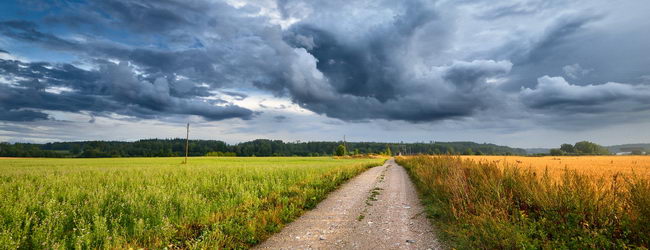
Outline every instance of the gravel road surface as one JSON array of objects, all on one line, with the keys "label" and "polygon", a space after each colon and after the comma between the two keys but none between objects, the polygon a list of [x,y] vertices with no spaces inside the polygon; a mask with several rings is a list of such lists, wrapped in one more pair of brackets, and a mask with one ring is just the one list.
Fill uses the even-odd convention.
[{"label": "gravel road surface", "polygon": [[437,240],[430,224],[419,201],[416,191],[404,168],[396,164],[394,160],[390,159],[382,166],[371,168],[348,182],[332,193],[314,209],[307,212],[295,221],[289,224],[280,232],[274,235],[257,247],[259,249],[438,249],[442,248]]}]

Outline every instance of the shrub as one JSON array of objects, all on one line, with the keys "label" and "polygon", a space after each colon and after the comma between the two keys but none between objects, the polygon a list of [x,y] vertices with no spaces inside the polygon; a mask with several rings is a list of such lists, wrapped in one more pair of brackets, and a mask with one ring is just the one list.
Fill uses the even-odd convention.
[{"label": "shrub", "polygon": [[345,147],[344,145],[340,145],[336,148],[335,153],[338,156],[342,156],[346,155],[347,152]]},{"label": "shrub", "polygon": [[559,156],[564,155],[564,151],[563,151],[559,149],[550,149],[550,150],[549,154],[553,156]]}]

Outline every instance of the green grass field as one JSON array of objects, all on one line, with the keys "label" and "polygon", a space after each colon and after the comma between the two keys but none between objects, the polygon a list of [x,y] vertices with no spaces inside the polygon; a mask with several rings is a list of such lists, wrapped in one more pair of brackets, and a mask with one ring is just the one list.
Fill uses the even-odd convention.
[{"label": "green grass field", "polygon": [[380,165],[384,159],[336,159],[323,157],[223,158],[190,158],[189,164],[181,165],[182,158],[123,158],[101,159],[0,159],[0,246],[7,249],[60,248],[126,248],[130,247],[161,248],[170,247],[193,248],[245,248],[256,244],[308,209],[313,207],[340,184],[371,166]]}]

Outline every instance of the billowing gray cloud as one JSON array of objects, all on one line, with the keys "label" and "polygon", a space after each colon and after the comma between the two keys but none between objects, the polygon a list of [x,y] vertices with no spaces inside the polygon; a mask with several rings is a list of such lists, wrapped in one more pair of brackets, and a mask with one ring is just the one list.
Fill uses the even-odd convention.
[{"label": "billowing gray cloud", "polygon": [[524,0],[520,1],[512,1],[514,2],[504,1],[497,2],[491,1],[484,1],[484,5],[485,11],[477,15],[478,18],[490,20],[513,16],[520,16],[533,14],[556,4],[559,1],[549,0]]},{"label": "billowing gray cloud", "polygon": [[73,112],[88,111],[98,116],[110,112],[142,118],[156,118],[172,115],[197,115],[209,120],[218,120],[230,118],[250,119],[254,113],[247,109],[228,104],[224,105],[214,105],[208,102],[191,98],[183,98],[172,95],[170,84],[166,78],[160,78],[150,81],[138,77],[127,63],[114,64],[109,62],[102,64],[98,70],[88,71],[66,64],[30,63],[0,59],[0,75],[11,80],[14,84],[0,84],[0,103],[4,109],[0,113],[0,120],[23,121],[46,119],[48,116],[42,112],[27,109],[61,111]]},{"label": "billowing gray cloud", "polygon": [[611,82],[597,85],[573,85],[569,83],[562,77],[554,77],[544,76],[538,79],[538,83],[536,87],[532,89],[528,88],[522,89],[521,94],[522,101],[529,107],[535,109],[561,113],[589,113],[620,112],[640,110],[647,110],[650,106],[650,87],[643,85],[634,85]]},{"label": "billowing gray cloud", "polygon": [[580,66],[582,65],[575,63],[577,64],[566,65],[562,68],[566,76],[571,77],[569,78],[576,79],[581,78],[581,77],[586,75],[592,71],[592,69],[585,69]]},{"label": "billowing gray cloud", "polygon": [[53,49],[65,49],[74,50],[77,44],[60,38],[56,36],[38,31],[36,23],[20,20],[13,20],[9,21],[4,21],[0,22],[0,33],[5,36],[22,41],[38,43]]},{"label": "billowing gray cloud", "polygon": [[48,115],[44,113],[36,111],[30,110],[19,110],[21,109],[7,110],[3,108],[0,111],[0,120],[9,121],[19,121],[17,122],[30,121],[43,120],[48,119]]},{"label": "billowing gray cloud", "polygon": [[600,16],[592,14],[579,13],[577,14],[569,14],[560,16],[548,27],[544,31],[537,41],[528,49],[526,54],[522,59],[522,63],[538,62],[539,61],[550,55],[557,55],[551,52],[556,49],[568,40],[577,34],[585,28],[585,26],[600,19],[602,17]]},{"label": "billowing gray cloud", "polygon": [[[466,62],[453,60],[441,65],[422,64],[432,52],[443,48],[421,47],[425,40],[435,38],[445,40],[447,24],[432,6],[420,1],[411,1],[406,3],[391,3],[397,12],[394,17],[385,20],[381,19],[375,24],[367,24],[370,28],[352,36],[357,39],[351,40],[349,34],[330,31],[329,23],[317,14],[301,23],[295,24],[285,34],[285,40],[294,47],[304,48],[301,67],[294,67],[293,78],[288,81],[279,82],[284,88],[273,86],[269,89],[286,89],[294,101],[303,107],[328,116],[346,120],[381,119],[420,122],[467,116],[480,109],[487,109],[494,89],[486,84],[486,78],[508,73],[512,65],[506,61],[479,60]],[[352,20],[343,13],[337,21],[344,22],[363,22],[363,20]],[[329,4],[315,3],[317,9],[335,8]],[[377,5],[366,3],[371,8]],[[412,59],[403,56],[412,55]]]},{"label": "billowing gray cloud", "polygon": [[[38,6],[44,15],[38,18],[15,17],[0,21],[0,45],[5,52],[21,56],[21,46],[26,45],[71,56],[62,63],[8,60],[1,61],[1,120],[30,121],[48,119],[47,111],[83,112],[99,116],[115,113],[139,118],[162,119],[167,116],[196,115],[211,120],[254,117],[255,112],[226,101],[242,102],[260,92],[290,101],[303,108],[331,118],[356,122],[376,119],[414,123],[469,120],[476,121],[489,117],[526,120],[520,124],[536,124],[535,117],[572,113],[590,114],[593,119],[616,112],[642,112],[648,109],[644,84],[635,84],[649,74],[650,51],[645,48],[650,39],[643,13],[650,5],[640,2],[627,2],[610,8],[606,1],[495,1],[475,0],[453,1],[332,0],[328,1],[279,0],[226,1],[186,1],[94,0],[61,4],[45,3]],[[572,85],[561,78],[551,78],[544,75],[565,75]],[[253,89],[251,94],[234,90]]]},{"label": "billowing gray cloud", "polygon": [[[486,97],[474,91],[476,82],[495,72],[478,68],[466,80],[457,73],[471,68],[450,68],[448,72],[431,72],[425,77],[414,77],[401,57],[396,54],[401,51],[414,54],[432,49],[422,46],[422,41],[431,38],[427,32],[436,32],[444,36],[446,23],[442,21],[434,8],[425,2],[413,1],[407,3],[389,4],[395,8],[396,19],[387,21],[380,20],[381,25],[369,30],[355,43],[338,34],[328,31],[329,27],[319,27],[308,20],[294,25],[285,31],[255,23],[261,19],[246,18],[241,14],[233,14],[233,8],[216,3],[219,14],[232,14],[229,18],[241,19],[236,28],[255,32],[241,37],[227,33],[216,33],[226,37],[217,42],[197,35],[202,48],[187,48],[173,51],[147,48],[137,48],[90,40],[75,45],[76,52],[91,56],[104,56],[132,62],[150,75],[161,75],[170,78],[170,74],[179,74],[194,82],[206,82],[213,88],[228,86],[253,86],[272,91],[279,95],[286,95],[303,107],[328,116],[346,120],[379,119],[417,121],[429,121],[469,115],[478,109],[484,108]],[[165,8],[170,8],[175,4],[147,4],[109,1],[95,6],[109,13],[132,6],[128,11],[124,10],[113,16],[117,23],[135,31],[140,31],[145,26],[129,27],[140,23],[156,23],[159,17],[172,15]],[[10,34],[13,38],[67,50],[73,42],[58,42],[66,40],[37,31],[34,25],[13,26],[14,32]],[[196,19],[195,12],[202,8],[195,8],[180,16],[173,16],[174,24],[162,25],[165,31],[181,30],[179,26],[192,30],[190,19]],[[120,97],[134,100],[140,106],[150,108],[162,107],[166,100],[120,95]],[[233,28],[231,23],[213,23],[216,27],[227,31]],[[130,82],[115,76],[111,81]],[[203,21],[212,22],[214,17],[206,16]],[[146,31],[155,33],[163,31],[156,28]],[[98,18],[97,23],[108,23],[104,19]],[[133,11],[139,11],[137,22]],[[449,65],[439,65],[441,71]],[[115,85],[118,95],[121,85]],[[269,60],[259,61],[263,58],[273,58]],[[227,46],[236,46],[236,51]],[[28,39],[32,37],[49,39]],[[156,83],[156,77],[149,82]]]}]

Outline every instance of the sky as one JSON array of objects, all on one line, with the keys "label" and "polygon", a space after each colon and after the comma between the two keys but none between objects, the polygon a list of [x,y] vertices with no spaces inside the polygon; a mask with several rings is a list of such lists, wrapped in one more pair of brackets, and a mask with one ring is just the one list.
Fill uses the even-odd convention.
[{"label": "sky", "polygon": [[474,141],[528,148],[549,147],[585,140],[607,145],[650,141],[650,2],[641,0],[457,0],[453,1],[417,0],[226,0],[222,1],[204,0],[7,0],[0,2],[0,142],[40,142],[92,140],[128,140],[184,137],[186,122],[191,123],[191,138],[222,140],[232,143],[262,138],[292,141],[341,140],[391,142]]}]

